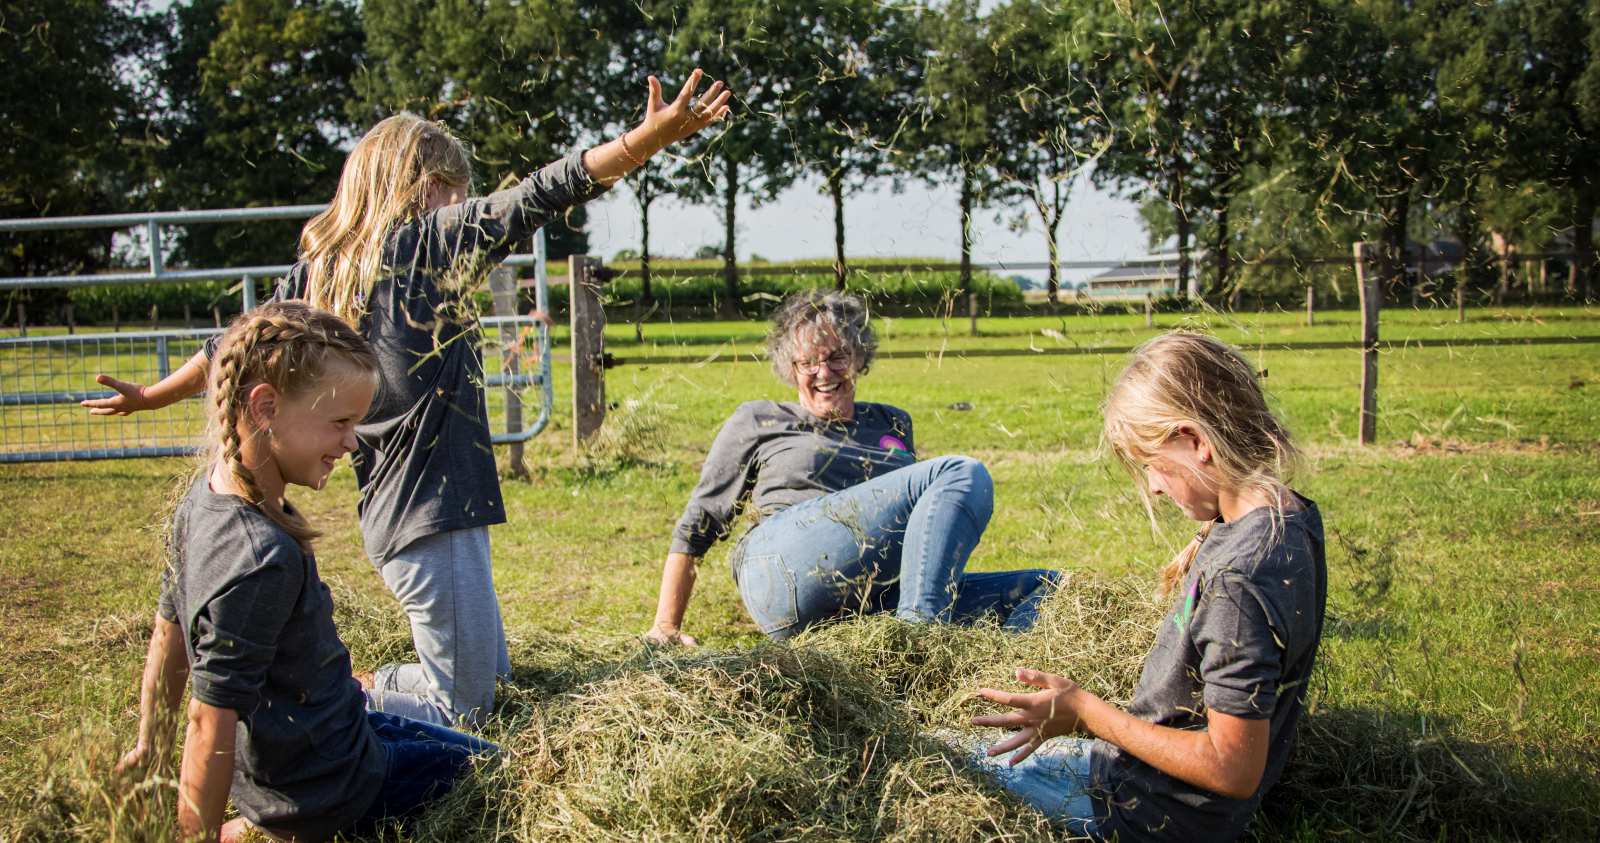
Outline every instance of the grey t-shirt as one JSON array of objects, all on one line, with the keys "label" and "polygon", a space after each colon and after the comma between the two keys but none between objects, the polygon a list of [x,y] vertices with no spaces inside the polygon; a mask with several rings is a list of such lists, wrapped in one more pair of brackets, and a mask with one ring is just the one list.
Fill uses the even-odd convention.
[{"label": "grey t-shirt", "polygon": [[1218,523],[1207,537],[1182,584],[1173,612],[1164,620],[1142,672],[1128,713],[1159,725],[1188,730],[1206,729],[1206,712],[1211,709],[1242,718],[1270,720],[1268,756],[1261,783],[1250,799],[1234,800],[1202,790],[1163,773],[1109,743],[1097,741],[1092,749],[1093,779],[1102,787],[1109,815],[1099,828],[1102,837],[1124,841],[1157,840],[1231,840],[1240,838],[1265,793],[1278,781],[1294,746],[1297,725],[1322,629],[1327,581],[1322,520],[1314,503],[1301,497],[1302,509],[1279,516],[1269,508],[1260,508],[1231,523]]},{"label": "grey t-shirt", "polygon": [[315,559],[260,510],[235,496],[214,493],[202,474],[174,513],[170,564],[164,575],[158,614],[182,628],[194,698],[239,714],[232,798],[240,813],[261,827],[319,840],[360,819],[378,793],[384,777],[384,754],[366,720],[365,697],[351,674],[350,656],[334,629],[331,594],[318,575]]},{"label": "grey t-shirt", "polygon": [[[462,297],[486,271],[503,260],[516,244],[569,209],[605,192],[582,165],[582,150],[576,150],[508,189],[441,208],[397,224],[388,237],[385,274],[373,285],[360,327],[379,357],[381,384],[368,416],[358,428],[359,450],[354,463],[362,495],[358,509],[367,555],[378,567],[413,541],[440,532],[503,523],[506,519],[493,452],[483,384],[484,377],[476,315]],[[299,299],[305,296],[305,264],[297,264],[279,287],[274,299]]]},{"label": "grey t-shirt", "polygon": [[741,404],[719,431],[703,466],[700,479],[673,533],[670,550],[702,557],[717,540],[727,535],[747,496],[761,518],[801,502],[853,486],[915,462],[911,417],[903,409],[881,404],[857,402],[852,421],[821,421],[796,402],[761,400]]}]

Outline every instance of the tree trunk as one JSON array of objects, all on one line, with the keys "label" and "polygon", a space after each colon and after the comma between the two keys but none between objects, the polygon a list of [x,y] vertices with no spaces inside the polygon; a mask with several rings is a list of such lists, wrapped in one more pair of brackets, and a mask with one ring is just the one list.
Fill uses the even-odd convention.
[{"label": "tree trunk", "polygon": [[724,194],[725,238],[723,253],[725,290],[725,296],[720,308],[721,315],[726,318],[736,319],[741,317],[739,283],[735,255],[735,220],[738,189],[738,162],[728,153],[725,157],[725,179]]},{"label": "tree trunk", "polygon": [[1581,301],[1586,301],[1589,296],[1594,266],[1593,221],[1596,211],[1595,197],[1586,184],[1581,184],[1575,188],[1577,193],[1572,221],[1573,229],[1573,253],[1569,278],[1568,290]]},{"label": "tree trunk", "polygon": [[845,290],[848,272],[845,254],[845,226],[842,175],[839,169],[834,169],[828,176],[828,187],[834,210],[834,231],[836,288],[841,291]]},{"label": "tree trunk", "polygon": [[1505,235],[1497,231],[1491,231],[1490,234],[1497,261],[1498,275],[1493,301],[1495,306],[1502,306],[1509,290],[1511,274],[1511,246]]},{"label": "tree trunk", "polygon": [[971,220],[974,201],[971,166],[963,163],[960,199],[961,225],[961,247],[958,286],[956,293],[958,299],[965,297],[971,289]]},{"label": "tree trunk", "polygon": [[1213,251],[1217,289],[1221,292],[1228,292],[1230,309],[1238,310],[1242,299],[1242,290],[1236,287],[1231,287],[1231,262],[1229,216],[1228,208],[1225,203],[1216,212],[1216,236]]},{"label": "tree trunk", "polygon": [[1041,219],[1047,244],[1048,264],[1047,289],[1047,300],[1052,313],[1059,301],[1059,225],[1064,209],[1061,181],[1053,181],[1053,193],[1050,204],[1045,202],[1036,185],[1032,191],[1035,207]]},{"label": "tree trunk", "polygon": [[1184,291],[1190,300],[1200,300],[1200,295],[1198,279],[1193,273],[1190,258],[1190,244],[1192,229],[1192,222],[1181,207],[1176,207],[1177,245],[1179,255],[1178,272],[1178,289]]},{"label": "tree trunk", "polygon": [[1407,240],[1407,220],[1409,213],[1409,191],[1400,191],[1396,197],[1385,220],[1383,235],[1383,275],[1380,279],[1380,295],[1392,295],[1402,287],[1405,277],[1405,248]]},{"label": "tree trunk", "polygon": [[640,301],[643,306],[647,308],[653,304],[653,296],[650,261],[649,210],[653,197],[641,198],[639,203],[641,228],[640,265],[641,289]]}]

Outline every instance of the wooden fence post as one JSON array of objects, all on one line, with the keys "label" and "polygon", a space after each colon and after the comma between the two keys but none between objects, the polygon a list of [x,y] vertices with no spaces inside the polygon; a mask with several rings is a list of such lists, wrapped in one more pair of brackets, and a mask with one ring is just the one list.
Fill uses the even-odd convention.
[{"label": "wooden fence post", "polygon": [[1315,325],[1314,306],[1315,299],[1314,294],[1314,287],[1308,285],[1306,288],[1305,301],[1305,323],[1307,327],[1311,327]]},{"label": "wooden fence post", "polygon": [[223,327],[223,322],[220,310],[220,305],[213,305],[212,311],[214,326],[219,329]]},{"label": "wooden fence post", "polygon": [[1154,328],[1154,298],[1152,293],[1147,292],[1145,298],[1144,314],[1145,316],[1145,326],[1148,328]]},{"label": "wooden fence post", "polygon": [[76,325],[75,316],[75,310],[73,302],[69,301],[64,306],[67,329],[69,335],[75,334]]},{"label": "wooden fence post", "polygon": [[[500,329],[501,372],[508,380],[504,389],[506,433],[519,433],[523,430],[521,394],[515,380],[520,373],[521,328],[515,325],[505,325]],[[490,271],[488,279],[492,297],[494,315],[502,317],[514,317],[518,316],[517,281],[515,270],[510,267],[500,266]],[[516,441],[508,444],[508,472],[512,477],[525,478],[529,475],[524,459],[524,442]]]},{"label": "wooden fence post", "polygon": [[1458,275],[1455,286],[1454,293],[1457,316],[1456,322],[1463,325],[1466,320],[1465,309],[1465,269],[1463,268]]},{"label": "wooden fence post", "polygon": [[159,326],[158,322],[159,318],[159,309],[157,304],[152,304],[150,310],[150,315],[151,331],[155,331],[159,330]]},{"label": "wooden fence post", "polygon": [[19,337],[27,338],[27,322],[25,302],[18,300],[17,305],[17,314]]},{"label": "wooden fence post", "polygon": [[977,292],[968,292],[968,305],[970,321],[970,335],[975,337],[978,336],[978,314],[979,310]]},{"label": "wooden fence post", "polygon": [[1368,266],[1374,244],[1358,241],[1354,246],[1354,260],[1362,319],[1361,351],[1362,357],[1361,397],[1359,416],[1359,444],[1363,446],[1372,444],[1376,437],[1379,326],[1380,291],[1379,274]]},{"label": "wooden fence post", "polygon": [[574,416],[574,446],[580,449],[600,428],[604,420],[606,408],[604,389],[604,340],[605,314],[600,302],[599,291],[600,282],[594,275],[600,261],[585,255],[571,255],[569,259],[569,306],[571,334]]}]

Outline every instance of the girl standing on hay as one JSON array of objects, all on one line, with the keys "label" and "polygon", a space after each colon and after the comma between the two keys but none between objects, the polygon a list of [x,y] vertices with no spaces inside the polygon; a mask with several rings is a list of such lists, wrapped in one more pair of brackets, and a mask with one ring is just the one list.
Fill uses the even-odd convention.
[{"label": "girl standing on hay", "polygon": [[[350,673],[349,653],[335,631],[329,591],[320,579],[311,546],[316,533],[283,495],[288,484],[321,489],[338,458],[356,448],[358,424],[366,415],[379,383],[379,362],[367,342],[341,319],[297,302],[271,303],[235,320],[216,351],[207,410],[209,455],[172,519],[167,569],[141,684],[139,740],[118,766],[119,772],[138,770],[170,751],[176,707],[192,682],[179,784],[178,819],[184,838],[238,840],[252,823],[280,839],[324,840],[341,831],[366,830],[414,810],[451,787],[476,756],[495,752],[494,744],[446,728],[378,712],[366,712],[363,692]],[[244,820],[222,823],[229,794]]]},{"label": "girl standing on hay", "polygon": [[[1326,578],[1322,521],[1315,504],[1285,484],[1296,454],[1287,432],[1268,408],[1254,370],[1235,350],[1214,338],[1174,332],[1144,343],[1112,388],[1104,406],[1104,438],[1134,476],[1148,510],[1151,496],[1165,496],[1203,527],[1161,574],[1161,591],[1180,595],[1160,629],[1127,711],[1120,710],[1061,676],[1019,668],[1016,679],[1042,690],[1026,694],[983,688],[981,695],[1016,711],[972,718],[975,725],[1012,728],[1014,735],[975,755],[982,768],[1042,811],[1099,840],[1231,840],[1240,837],[1267,790],[1278,781],[1291,751],[1323,624]],[[1093,735],[1044,745],[1045,740],[1075,733]],[[1007,766],[995,757],[1016,750]]]},{"label": "girl standing on hay", "polygon": [[[377,401],[359,428],[359,457],[354,463],[362,497],[358,508],[366,551],[409,618],[419,663],[387,665],[365,679],[373,708],[441,725],[475,725],[493,704],[496,678],[511,669],[491,573],[488,526],[506,521],[489,431],[477,326],[469,301],[473,283],[537,229],[598,194],[664,148],[726,116],[730,95],[718,81],[697,99],[703,72],[696,68],[674,101],[664,104],[658,80],[650,76],[645,119],[617,139],[550,164],[516,186],[479,199],[467,199],[472,176],[469,151],[441,125],[402,112],[379,123],[351,150],[331,205],[304,227],[299,260],[277,290],[276,299],[301,299],[331,311],[360,330],[373,345],[382,375]],[[97,380],[118,394],[82,402],[95,414],[122,414],[165,406],[202,390],[213,349],[208,347],[168,378],[148,388],[100,375]]]}]

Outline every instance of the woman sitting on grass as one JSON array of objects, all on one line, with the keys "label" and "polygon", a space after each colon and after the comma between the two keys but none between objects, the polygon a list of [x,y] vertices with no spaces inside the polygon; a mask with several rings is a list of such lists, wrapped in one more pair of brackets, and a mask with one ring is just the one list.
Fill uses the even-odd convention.
[{"label": "woman sitting on grass", "polygon": [[798,391],[796,402],[754,401],[740,405],[718,434],[674,534],[664,570],[655,624],[645,637],[659,643],[698,643],[680,630],[700,558],[728,531],[747,499],[761,520],[731,553],[731,564],[743,603],[760,630],[773,638],[789,638],[810,625],[856,612],[892,611],[907,621],[969,621],[988,615],[1016,630],[1032,626],[1036,604],[1056,580],[1055,572],[1038,570],[969,574],[963,569],[993,514],[993,483],[981,462],[957,455],[917,462],[910,415],[898,407],[856,401],[856,383],[872,363],[876,345],[865,303],[851,295],[813,290],[789,296],[774,316],[767,343],[775,375]]},{"label": "woman sitting on grass", "polygon": [[[141,683],[139,741],[118,766],[120,771],[138,770],[170,751],[175,710],[187,684],[192,684],[179,785],[178,820],[185,839],[238,839],[252,823],[277,838],[316,841],[407,814],[451,786],[477,755],[495,752],[495,745],[451,729],[365,709],[366,697],[351,673],[349,653],[335,631],[329,590],[320,579],[310,544],[317,534],[283,496],[289,484],[321,489],[338,458],[356,449],[358,424],[366,415],[379,381],[379,362],[366,341],[341,319],[298,302],[271,303],[239,318],[224,335],[211,369],[208,414],[211,455],[173,516],[168,567]],[[222,823],[229,792],[243,820]]]},{"label": "woman sitting on grass", "polygon": [[[1148,509],[1151,495],[1169,497],[1187,516],[1204,524],[1196,538],[1162,571],[1162,592],[1180,595],[1158,633],[1127,711],[1121,711],[1063,677],[1021,668],[1016,679],[1043,690],[1026,694],[983,688],[981,695],[1017,711],[973,718],[974,725],[1012,727],[1014,735],[976,755],[983,769],[1047,814],[1098,840],[1232,840],[1241,836],[1267,790],[1278,780],[1288,760],[1322,629],[1326,586],[1323,529],[1317,507],[1285,484],[1296,453],[1285,430],[1268,408],[1253,369],[1235,350],[1211,337],[1175,332],[1149,341],[1138,349],[1105,401],[1104,437],[1116,455],[1134,473]],[[1045,740],[1075,733],[1093,735],[1045,745]],[[994,758],[1015,749],[1008,766]]]}]

